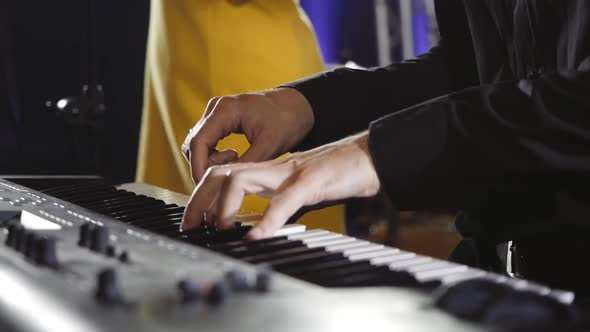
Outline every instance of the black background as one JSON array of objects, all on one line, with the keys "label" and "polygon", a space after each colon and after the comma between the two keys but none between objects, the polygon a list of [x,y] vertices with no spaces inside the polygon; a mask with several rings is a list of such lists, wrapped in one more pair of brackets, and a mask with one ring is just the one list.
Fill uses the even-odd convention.
[{"label": "black background", "polygon": [[[75,162],[77,155],[72,146],[72,132],[62,119],[57,117],[54,109],[45,107],[47,101],[54,102],[63,97],[80,95],[81,86],[88,78],[88,53],[87,30],[89,25],[88,12],[88,0],[61,0],[57,1],[27,0],[14,1],[0,0],[0,45],[1,55],[0,88],[0,174],[92,174],[98,171]],[[104,165],[98,172],[105,176],[122,180],[130,180],[134,177],[141,115],[144,64],[149,15],[149,0],[102,0],[95,2],[96,33],[95,52],[99,72],[98,80],[104,86],[106,110],[104,137],[97,141],[105,150]],[[15,122],[15,114],[21,121]]]}]

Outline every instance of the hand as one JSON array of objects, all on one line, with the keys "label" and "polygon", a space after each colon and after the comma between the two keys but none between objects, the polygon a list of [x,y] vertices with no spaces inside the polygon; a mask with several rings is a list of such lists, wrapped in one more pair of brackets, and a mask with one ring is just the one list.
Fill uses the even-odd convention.
[{"label": "hand", "polygon": [[295,147],[309,132],[313,126],[314,120],[311,107],[304,96],[295,89],[286,88],[210,99],[202,119],[194,127],[186,138],[182,148],[185,155],[190,164],[193,180],[198,184],[209,166],[225,164],[237,160],[237,154],[234,150],[216,151],[215,147],[220,140],[232,133],[244,133],[251,145],[249,149],[241,158],[242,162],[262,161],[277,157]]},{"label": "hand", "polygon": [[379,191],[380,183],[368,151],[367,132],[305,152],[294,154],[287,158],[257,163],[241,163],[210,167],[194,191],[187,206],[181,229],[197,228],[204,220],[205,213],[208,223],[215,223],[217,227],[223,229],[231,227],[245,195],[255,194],[271,198],[269,206],[261,220],[246,236],[250,239],[258,239],[271,236],[301,207],[317,204],[324,201],[330,201],[353,197],[366,197],[375,195]]}]

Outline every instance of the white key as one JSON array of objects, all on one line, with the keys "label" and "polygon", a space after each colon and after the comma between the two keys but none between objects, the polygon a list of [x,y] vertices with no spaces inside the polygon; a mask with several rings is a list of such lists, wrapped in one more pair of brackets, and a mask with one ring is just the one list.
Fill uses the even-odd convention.
[{"label": "white key", "polygon": [[384,246],[382,245],[369,245],[371,246],[356,248],[343,251],[343,255],[346,256],[354,255],[367,252],[379,250],[384,248]]},{"label": "white key", "polygon": [[356,239],[348,237],[342,237],[334,240],[322,241],[318,242],[306,243],[307,247],[311,248],[322,247],[327,247],[345,244],[348,244],[357,241]]},{"label": "white key", "polygon": [[394,263],[389,264],[389,268],[393,270],[399,270],[415,265],[426,263],[432,261],[432,258],[423,256],[417,256],[417,257],[397,262],[392,262]]},{"label": "white key", "polygon": [[326,250],[331,252],[336,251],[341,251],[349,249],[354,248],[369,246],[371,245],[369,242],[365,241],[361,241],[357,240],[357,241],[349,243],[332,246],[327,247],[325,248]]},{"label": "white key", "polygon": [[304,232],[306,228],[306,226],[301,224],[287,224],[289,225],[285,225],[281,228],[275,232],[274,236],[281,236],[294,234]]},{"label": "white key", "polygon": [[374,258],[389,255],[395,254],[395,253],[399,252],[399,249],[385,248],[380,250],[357,254],[348,256],[349,261],[355,261]]},{"label": "white key", "polygon": [[442,278],[443,277],[460,273],[467,271],[469,267],[462,265],[450,265],[446,267],[438,269],[430,270],[426,271],[418,272],[414,275],[417,280],[422,281],[428,281]]},{"label": "white key", "polygon": [[371,264],[374,265],[378,266],[383,265],[388,265],[393,262],[401,260],[404,260],[415,257],[417,255],[414,253],[402,251],[400,250],[397,254],[390,256],[384,257],[380,257],[371,259]]},{"label": "white key", "polygon": [[331,233],[329,232],[324,230],[317,229],[304,232],[291,235],[288,236],[288,239],[295,240],[300,240],[313,237],[323,235]]},{"label": "white key", "polygon": [[480,278],[486,275],[487,274],[485,271],[473,269],[468,268],[465,272],[459,274],[446,276],[442,278],[441,282],[446,285],[448,284],[452,284],[463,281],[471,279]]},{"label": "white key", "polygon": [[319,242],[329,240],[333,240],[342,237],[342,235],[341,234],[331,233],[333,234],[328,234],[320,236],[317,236],[309,238],[302,239],[302,241],[306,244],[315,242]]},{"label": "white key", "polygon": [[425,264],[421,264],[414,266],[412,266],[408,268],[408,272],[415,273],[423,271],[433,270],[434,269],[447,267],[451,264],[445,261],[434,260],[434,261]]}]

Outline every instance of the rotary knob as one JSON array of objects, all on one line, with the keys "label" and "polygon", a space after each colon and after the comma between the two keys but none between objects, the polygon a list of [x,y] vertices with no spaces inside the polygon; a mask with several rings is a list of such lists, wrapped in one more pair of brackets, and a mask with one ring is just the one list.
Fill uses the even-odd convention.
[{"label": "rotary knob", "polygon": [[109,228],[105,226],[101,226],[93,228],[91,232],[91,236],[90,249],[98,253],[105,254],[107,253],[107,249],[109,244]]},{"label": "rotary knob", "polygon": [[5,242],[6,246],[14,248],[16,247],[17,231],[20,228],[22,228],[22,226],[14,224],[13,224],[8,227],[8,233]]},{"label": "rotary knob", "polygon": [[262,269],[257,273],[255,283],[255,290],[260,293],[265,293],[269,291],[270,289],[271,282],[272,276],[272,271],[267,269]]},{"label": "rotary knob", "polygon": [[222,279],[211,286],[207,295],[207,301],[209,305],[214,306],[218,306],[224,303],[231,292],[231,285],[227,281]]},{"label": "rotary knob", "polygon": [[95,296],[98,301],[104,304],[119,304],[123,303],[123,296],[119,284],[117,274],[115,270],[111,268],[106,268],[97,273],[97,283]]},{"label": "rotary knob", "polygon": [[177,286],[179,293],[181,302],[184,304],[194,303],[201,297],[200,290],[197,284],[192,281],[193,280],[187,279],[183,279],[178,282]]},{"label": "rotary knob", "polygon": [[36,239],[34,259],[37,264],[48,267],[52,268],[56,268],[58,266],[58,262],[56,250],[56,240],[53,238],[46,237],[42,237]]},{"label": "rotary knob", "polygon": [[93,225],[89,223],[84,223],[86,224],[81,225],[79,229],[79,236],[78,245],[81,247],[89,247],[90,245],[90,240],[93,229]]}]

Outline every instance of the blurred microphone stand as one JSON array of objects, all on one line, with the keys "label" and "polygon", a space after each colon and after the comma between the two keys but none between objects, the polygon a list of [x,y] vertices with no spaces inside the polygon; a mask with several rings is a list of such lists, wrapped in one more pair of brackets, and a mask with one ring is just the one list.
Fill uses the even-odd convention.
[{"label": "blurred microphone stand", "polygon": [[95,0],[87,0],[82,13],[87,19],[85,34],[86,47],[83,53],[87,59],[83,70],[86,74],[86,78],[82,85],[80,95],[61,98],[54,105],[47,101],[47,106],[51,107],[62,120],[71,128],[73,140],[72,144],[73,158],[72,162],[76,163],[76,168],[80,174],[104,174],[105,167],[104,156],[105,112],[104,93],[103,86],[99,83],[98,72],[96,21],[96,5]]}]

